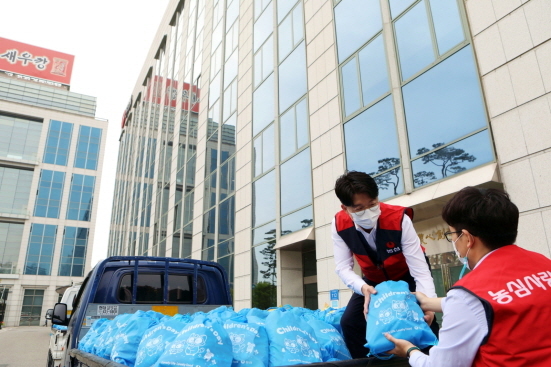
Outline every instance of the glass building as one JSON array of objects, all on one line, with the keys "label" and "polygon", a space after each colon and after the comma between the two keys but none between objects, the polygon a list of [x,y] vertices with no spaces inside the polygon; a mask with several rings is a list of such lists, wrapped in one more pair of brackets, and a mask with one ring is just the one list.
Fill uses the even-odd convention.
[{"label": "glass building", "polygon": [[414,226],[431,262],[438,292],[441,296],[457,278],[461,266],[443,234],[448,228],[439,216],[443,204],[464,186],[505,188],[521,210],[518,244],[550,256],[551,190],[548,166],[551,162],[551,30],[542,26],[551,14],[549,3],[543,0],[517,2],[442,0],[171,0],[134,89],[121,138],[108,255],[150,255],[212,260],[221,263],[229,273],[235,308],[267,307],[285,304],[315,308],[345,305],[351,294],[334,272],[330,224],[341,205],[333,192],[334,182],[346,170],[365,171],[374,177],[380,189],[380,199],[391,204],[414,207]]},{"label": "glass building", "polygon": [[5,312],[0,313],[0,320],[7,326],[43,325],[46,309],[53,308],[64,288],[82,281],[90,269],[99,191],[99,184],[108,121],[95,118],[96,98],[72,92],[68,86],[50,86],[10,73],[1,72],[0,77],[0,296],[6,303]]}]

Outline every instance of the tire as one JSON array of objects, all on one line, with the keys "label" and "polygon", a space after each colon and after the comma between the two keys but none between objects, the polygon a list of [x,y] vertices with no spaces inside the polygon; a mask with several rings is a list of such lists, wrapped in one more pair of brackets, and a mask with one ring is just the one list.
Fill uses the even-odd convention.
[{"label": "tire", "polygon": [[48,351],[48,354],[47,367],[54,367],[54,362],[51,351]]}]

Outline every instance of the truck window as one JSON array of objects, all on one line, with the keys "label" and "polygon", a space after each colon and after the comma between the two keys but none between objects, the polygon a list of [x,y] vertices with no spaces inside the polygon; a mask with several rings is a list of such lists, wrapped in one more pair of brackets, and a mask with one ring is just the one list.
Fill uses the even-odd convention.
[{"label": "truck window", "polygon": [[[192,277],[188,275],[174,274],[169,274],[168,295],[168,302],[173,303],[192,303],[193,298],[192,281]],[[206,299],[205,283],[202,277],[198,277],[197,287],[197,303],[204,303]]]},{"label": "truck window", "polygon": [[[136,303],[140,303],[159,304],[163,302],[163,274],[157,273],[140,273],[138,277]],[[192,276],[181,274],[169,274],[168,289],[168,302],[181,304],[192,303],[193,297]],[[118,297],[121,303],[132,303],[132,282],[133,274],[129,273],[122,276],[119,284]],[[206,286],[203,278],[198,276],[197,303],[204,303],[206,300]]]}]

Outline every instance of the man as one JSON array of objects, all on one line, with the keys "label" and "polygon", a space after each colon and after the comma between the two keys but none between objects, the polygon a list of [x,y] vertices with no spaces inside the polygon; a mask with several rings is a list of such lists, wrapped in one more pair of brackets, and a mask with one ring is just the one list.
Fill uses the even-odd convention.
[{"label": "man", "polygon": [[523,249],[514,244],[516,238],[519,215],[518,208],[510,200],[507,194],[500,190],[466,187],[457,193],[443,208],[442,217],[449,227],[446,237],[453,245],[457,255],[471,271],[451,288],[445,298],[429,298],[420,293],[415,293],[422,309],[443,312],[444,320],[438,345],[432,348],[429,355],[422,353],[410,342],[394,338],[387,334],[387,338],[397,346],[388,353],[409,357],[410,366],[551,366],[551,339],[546,328],[551,316],[551,260],[543,255]]},{"label": "man", "polygon": [[[370,351],[364,347],[366,343],[366,317],[371,294],[377,293],[374,286],[386,280],[402,280],[408,283],[411,291],[419,290],[436,298],[435,289],[428,262],[412,224],[413,209],[380,203],[378,199],[378,187],[373,178],[364,172],[350,171],[338,178],[335,185],[335,192],[341,203],[341,211],[335,215],[332,225],[332,234],[336,272],[347,287],[354,291],[341,320],[343,335],[348,348],[353,358],[364,358]],[[425,319],[437,335],[438,326],[434,318],[434,312],[428,310],[425,314]],[[353,271],[355,257],[362,271],[363,279]]]}]

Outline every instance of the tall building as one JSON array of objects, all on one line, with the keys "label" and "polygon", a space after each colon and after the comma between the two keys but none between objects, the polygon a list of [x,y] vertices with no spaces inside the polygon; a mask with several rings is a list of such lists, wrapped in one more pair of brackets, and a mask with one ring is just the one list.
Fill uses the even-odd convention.
[{"label": "tall building", "polygon": [[96,98],[71,92],[70,85],[74,56],[6,39],[0,37],[0,319],[6,327],[44,324],[44,313],[59,301],[59,289],[82,281],[86,272],[90,270],[92,249],[107,125],[107,121],[95,118]]},{"label": "tall building", "polygon": [[[551,76],[551,3],[546,0],[436,0],[172,0],[169,5],[134,88],[122,130],[109,249],[110,254],[162,255],[219,261],[230,274],[235,309],[289,304],[314,308],[345,305],[351,293],[335,274],[331,235],[331,220],[341,206],[333,191],[335,179],[346,170],[364,171],[376,177],[382,201],[415,208],[414,225],[432,263],[434,280],[441,296],[457,277],[461,267],[443,233],[448,229],[440,216],[442,205],[464,186],[505,188],[521,211],[518,244],[549,256],[551,241]],[[521,284],[511,284],[507,292],[517,292]]]}]

